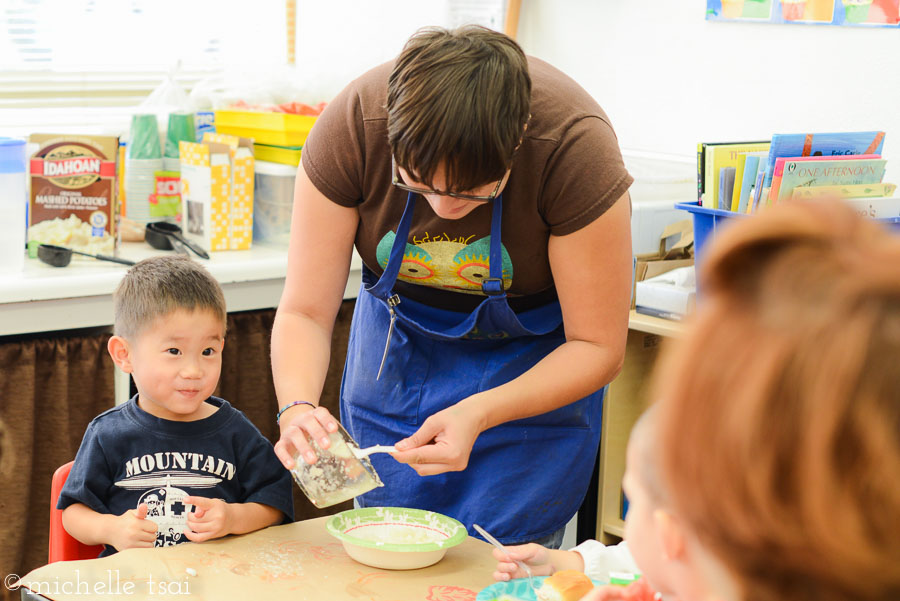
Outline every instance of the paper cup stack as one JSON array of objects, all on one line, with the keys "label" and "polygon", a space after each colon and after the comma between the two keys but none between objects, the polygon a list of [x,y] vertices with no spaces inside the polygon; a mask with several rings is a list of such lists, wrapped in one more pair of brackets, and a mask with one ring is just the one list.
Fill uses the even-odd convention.
[{"label": "paper cup stack", "polygon": [[125,216],[133,221],[144,224],[154,220],[150,213],[150,198],[155,192],[155,173],[163,170],[164,166],[156,116],[151,114],[139,114],[132,117],[130,136],[126,152],[125,181],[125,193],[126,197]]},{"label": "paper cup stack", "polygon": [[169,115],[164,156],[164,166],[166,171],[175,172],[180,172],[180,163],[179,144],[181,141],[196,142],[196,133],[193,113],[172,113]]}]

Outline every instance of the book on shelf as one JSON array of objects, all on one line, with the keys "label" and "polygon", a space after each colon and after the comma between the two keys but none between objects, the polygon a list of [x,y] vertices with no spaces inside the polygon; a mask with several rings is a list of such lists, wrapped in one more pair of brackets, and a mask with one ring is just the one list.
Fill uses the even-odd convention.
[{"label": "book on shelf", "polygon": [[727,167],[738,167],[740,153],[768,150],[769,141],[751,141],[749,142],[731,142],[699,143],[698,148],[698,183],[699,201],[703,207],[716,208],[720,207],[719,196],[720,170]]},{"label": "book on shelf", "polygon": [[743,176],[746,164],[747,154],[749,153],[740,153],[738,157],[738,163],[735,174],[734,184],[730,201],[730,211],[737,211],[741,192],[741,185],[743,180]]},{"label": "book on shelf", "polygon": [[836,158],[845,155],[875,154],[880,155],[883,147],[885,132],[881,131],[857,132],[804,133],[796,134],[774,134],[772,139],[765,172],[766,176],[762,186],[764,190],[771,187],[774,174],[776,159],[783,157],[797,157],[824,156]]},{"label": "book on shelf", "polygon": [[790,199],[796,188],[815,186],[872,184],[881,183],[884,176],[886,160],[877,155],[857,155],[838,158],[823,157],[781,158],[777,159],[769,201],[778,202]]},{"label": "book on shelf", "polygon": [[900,219],[900,197],[887,197],[883,198],[848,198],[843,200],[861,215],[875,219]]},{"label": "book on shelf", "polygon": [[743,153],[745,158],[744,171],[740,184],[740,189],[735,202],[733,199],[732,206],[732,211],[743,213],[747,213],[750,207],[749,203],[756,179],[761,167],[764,167],[768,153],[766,151]]},{"label": "book on shelf", "polygon": [[883,183],[873,184],[837,185],[820,185],[794,188],[790,198],[795,199],[815,199],[825,197],[834,197],[858,199],[891,197],[897,189],[897,184]]},{"label": "book on shelf", "polygon": [[731,210],[731,201],[733,194],[733,190],[735,185],[736,171],[736,167],[725,167],[720,170],[719,180],[718,205],[716,208],[723,210]]}]

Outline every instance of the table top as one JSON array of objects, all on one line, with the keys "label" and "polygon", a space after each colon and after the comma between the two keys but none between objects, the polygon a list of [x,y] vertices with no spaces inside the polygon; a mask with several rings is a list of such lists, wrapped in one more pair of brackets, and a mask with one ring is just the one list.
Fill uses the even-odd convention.
[{"label": "table top", "polygon": [[[325,517],[265,529],[242,536],[234,536],[198,544],[188,543],[165,548],[131,549],[106,558],[81,561],[59,562],[36,569],[21,580],[29,589],[53,601],[82,601],[89,598],[102,599],[154,600],[166,593],[170,599],[180,594],[195,601],[206,600],[261,598],[266,600],[315,601],[350,599],[372,601],[425,601],[474,599],[477,592],[493,583],[492,574],[496,564],[488,544],[470,537],[458,546],[449,549],[443,559],[433,566],[415,570],[396,571],[373,568],[356,562],[347,555],[341,544],[326,531]],[[42,598],[23,594],[23,598]]]}]

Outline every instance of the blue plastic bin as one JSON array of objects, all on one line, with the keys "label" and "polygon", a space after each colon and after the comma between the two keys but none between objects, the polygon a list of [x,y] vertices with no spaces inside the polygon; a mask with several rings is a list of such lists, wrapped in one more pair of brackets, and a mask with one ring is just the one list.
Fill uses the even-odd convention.
[{"label": "blue plastic bin", "polygon": [[[695,203],[676,203],[674,207],[690,212],[693,218],[694,238],[694,247],[695,261],[700,262],[704,247],[715,235],[717,230],[726,225],[733,219],[752,217],[753,216],[729,211],[702,207]],[[900,217],[894,217],[876,220],[881,223],[888,224],[900,234]]]}]

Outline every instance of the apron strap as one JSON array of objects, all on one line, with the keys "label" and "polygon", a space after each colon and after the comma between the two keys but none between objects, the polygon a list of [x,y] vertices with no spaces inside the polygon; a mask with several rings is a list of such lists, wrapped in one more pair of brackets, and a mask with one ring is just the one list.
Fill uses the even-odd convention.
[{"label": "apron strap", "polygon": [[489,262],[489,277],[483,280],[481,285],[483,293],[488,296],[498,296],[505,295],[504,286],[502,276],[502,256],[501,233],[502,209],[502,194],[493,200],[491,230]]},{"label": "apron strap", "polygon": [[386,299],[391,295],[393,286],[397,279],[405,252],[415,204],[415,193],[409,192],[406,205],[400,221],[397,227],[396,235],[389,255],[389,259],[384,271],[379,279],[369,292],[379,298]]}]

